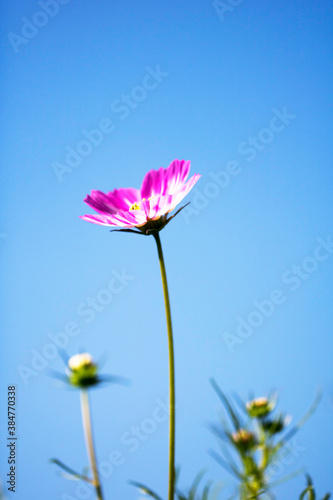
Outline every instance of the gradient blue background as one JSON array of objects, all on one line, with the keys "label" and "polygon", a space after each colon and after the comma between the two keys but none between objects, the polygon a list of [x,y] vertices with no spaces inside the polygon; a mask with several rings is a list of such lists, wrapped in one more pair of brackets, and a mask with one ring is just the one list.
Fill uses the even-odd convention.
[{"label": "gradient blue background", "polygon": [[[238,392],[244,399],[251,390],[259,397],[276,388],[280,396],[279,407],[298,420],[310,405],[319,386],[323,389],[323,399],[318,410],[297,436],[297,446],[304,448],[282,474],[286,474],[305,466],[312,476],[320,496],[331,490],[333,385],[331,371],[332,349],[332,257],[323,262],[293,293],[280,277],[313,253],[317,238],[332,234],[331,124],[332,120],[332,1],[277,2],[271,5],[262,0],[241,2],[221,19],[212,1],[144,2],[71,1],[59,7],[59,12],[15,53],[7,33],[21,34],[24,17],[31,20],[40,7],[36,1],[20,0],[2,6],[2,99],[1,142],[2,180],[0,241],[2,257],[1,422],[2,438],[6,437],[6,386],[15,382],[18,388],[18,492],[7,496],[19,500],[82,498],[75,493],[77,484],[61,478],[47,459],[57,457],[80,471],[87,463],[80,418],[79,395],[74,391],[58,389],[48,370],[65,371],[59,355],[25,385],[18,372],[18,365],[31,366],[33,348],[40,352],[49,341],[48,334],[61,332],[69,320],[77,323],[81,331],[66,347],[69,356],[83,349],[104,360],[103,372],[128,376],[132,385],[108,387],[92,394],[95,433],[99,460],[106,460],[113,449],[121,452],[124,460],[103,483],[106,498],[133,499],[139,496],[127,480],[141,480],[166,497],[168,428],[165,421],[132,453],[121,441],[122,434],[152,415],[158,399],[165,400],[168,392],[166,331],[158,263],[153,239],[115,233],[80,220],[78,216],[89,212],[82,200],[92,188],[108,191],[118,187],[139,186],[147,170],[168,165],[175,157],[192,160],[192,173],[202,173],[202,178],[187,199],[195,209],[211,180],[210,173],[225,170],[228,161],[237,160],[242,171],[204,203],[204,207],[188,219],[180,215],[161,233],[169,278],[175,338],[177,389],[177,463],[182,465],[181,485],[186,488],[203,466],[208,468],[207,478],[226,482],[225,499],[235,483],[206,452],[218,447],[207,425],[216,420],[220,405],[208,381],[212,375],[227,393]],[[237,316],[245,318],[254,310],[253,302],[265,300],[276,287],[283,291],[287,300],[232,353],[224,340],[225,332],[236,334]],[[64,161],[66,147],[75,148],[83,138],[82,129],[95,129],[102,118],[112,119],[115,129],[60,183],[51,164]],[[77,307],[105,287],[115,271],[123,270],[134,278],[89,324],[77,312]],[[141,84],[147,70],[157,66],[170,75],[123,119],[111,109],[112,102]],[[269,125],[275,107],[296,116],[251,162],[237,147]],[[305,484],[303,475],[275,490],[279,499],[296,499]],[[7,470],[5,442],[0,449],[2,481]]]}]

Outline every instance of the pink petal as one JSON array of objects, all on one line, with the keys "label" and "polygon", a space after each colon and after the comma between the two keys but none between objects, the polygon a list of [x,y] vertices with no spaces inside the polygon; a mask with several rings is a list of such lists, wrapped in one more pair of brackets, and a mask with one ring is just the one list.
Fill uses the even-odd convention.
[{"label": "pink petal", "polygon": [[201,177],[201,175],[199,174],[194,174],[179,192],[175,193],[172,197],[173,198],[171,203],[173,204],[173,208],[180,203],[183,199],[190,191]]},{"label": "pink petal", "polygon": [[109,215],[89,215],[81,216],[82,219],[89,222],[97,224],[109,226],[126,227],[134,227],[142,225],[146,222],[147,218],[145,213],[141,210],[134,210],[130,211],[117,212],[117,214]]},{"label": "pink petal", "polygon": [[122,188],[120,189],[116,189],[113,191],[106,194],[100,191],[92,191],[91,194],[86,197],[84,201],[96,211],[102,214],[113,214],[119,211],[119,210],[126,211],[136,202],[140,201],[141,197],[140,191],[136,189],[132,188]]},{"label": "pink petal", "polygon": [[152,170],[147,173],[143,181],[141,188],[141,194],[142,198],[149,198],[155,196],[164,196],[168,194],[172,194],[180,190],[182,186],[185,182],[188,176],[190,168],[190,161],[184,161],[174,160],[167,169],[161,168],[157,170]]},{"label": "pink petal", "polygon": [[149,200],[142,201],[141,204],[141,209],[145,211],[147,218],[151,219],[155,219],[158,215],[159,210],[159,206],[161,198],[167,198],[165,197],[158,196],[153,198]]},{"label": "pink petal", "polygon": [[98,212],[102,214],[111,214],[116,213],[116,210],[111,206],[107,196],[106,194],[100,191],[96,190],[95,190],[91,192],[91,195],[87,195],[87,196],[84,200],[85,204],[86,203],[92,208]]},{"label": "pink petal", "polygon": [[169,166],[166,170],[166,174],[167,184],[168,184],[167,189],[164,194],[174,194],[180,190],[185,183],[188,177],[190,169],[191,162],[182,160],[183,161],[174,160]]},{"label": "pink petal", "polygon": [[86,221],[97,224],[106,226],[110,225],[106,222],[106,218],[100,215],[86,215],[78,217]]},{"label": "pink petal", "polygon": [[112,206],[117,210],[128,210],[135,203],[139,202],[141,199],[141,195],[140,190],[133,188],[120,188],[108,193],[108,197]]},{"label": "pink petal", "polygon": [[172,195],[165,196],[160,198],[159,203],[159,207],[156,216],[160,216],[164,214],[168,213],[174,209],[183,199],[189,192],[200,178],[202,176],[196,173],[189,180],[182,188],[180,191]]},{"label": "pink petal", "polygon": [[168,194],[165,196],[160,196],[147,200],[141,202],[141,208],[146,212],[147,218],[152,219],[158,218],[168,213],[174,209],[190,191],[201,176],[201,175],[195,173],[185,185],[184,184],[178,193],[172,194]]}]

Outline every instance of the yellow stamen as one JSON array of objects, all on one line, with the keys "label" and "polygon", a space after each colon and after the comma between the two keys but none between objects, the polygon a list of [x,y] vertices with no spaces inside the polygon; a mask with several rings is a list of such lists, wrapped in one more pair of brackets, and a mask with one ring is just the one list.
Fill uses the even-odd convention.
[{"label": "yellow stamen", "polygon": [[[132,210],[141,210],[141,203],[144,201],[146,201],[146,198],[143,198],[141,201],[133,203],[129,210],[131,211]],[[148,198],[148,201],[151,201],[154,197],[155,196]]]},{"label": "yellow stamen", "polygon": [[141,210],[140,203],[142,202],[136,203],[136,202],[130,207],[130,211],[133,210]]}]

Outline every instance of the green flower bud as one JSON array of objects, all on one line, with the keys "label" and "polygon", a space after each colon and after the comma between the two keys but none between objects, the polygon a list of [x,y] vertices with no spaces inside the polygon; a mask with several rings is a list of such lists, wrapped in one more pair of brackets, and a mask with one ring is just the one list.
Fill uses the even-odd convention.
[{"label": "green flower bud", "polygon": [[99,381],[97,373],[98,371],[98,367],[95,363],[92,357],[89,353],[80,353],[82,354],[77,354],[71,357],[68,362],[69,374],[69,383],[75,387],[86,388],[90,386],[96,385]]},{"label": "green flower bud", "polygon": [[239,429],[238,431],[231,434],[231,438],[234,443],[239,449],[243,451],[247,451],[251,449],[256,443],[254,433],[245,429]]},{"label": "green flower bud", "polygon": [[288,425],[290,421],[290,417],[284,417],[281,415],[275,419],[267,419],[262,422],[262,426],[265,431],[272,435],[275,434],[282,432],[287,425]]},{"label": "green flower bud", "polygon": [[268,398],[262,397],[260,397],[246,403],[246,408],[250,417],[255,418],[261,418],[266,416],[272,411],[273,407]]}]

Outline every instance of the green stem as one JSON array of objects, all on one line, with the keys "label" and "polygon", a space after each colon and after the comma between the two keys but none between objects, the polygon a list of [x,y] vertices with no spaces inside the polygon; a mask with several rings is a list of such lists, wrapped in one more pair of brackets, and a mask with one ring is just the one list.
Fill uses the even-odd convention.
[{"label": "green stem", "polygon": [[103,498],[101,486],[98,471],[95,452],[92,431],[90,410],[88,389],[81,389],[81,403],[82,419],[85,438],[88,455],[93,478],[92,484],[94,485],[96,491],[97,499],[99,500],[103,500]]},{"label": "green stem", "polygon": [[168,338],[169,358],[169,413],[170,411],[169,420],[169,477],[168,500],[174,500],[175,474],[175,375],[174,352],[172,326],[170,304],[166,272],[162,248],[158,230],[153,233],[157,246],[163,287],[166,316]]}]

